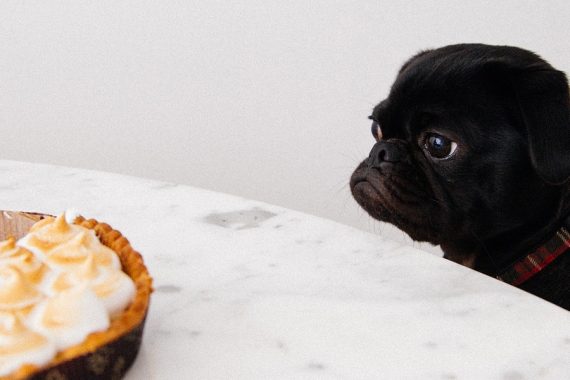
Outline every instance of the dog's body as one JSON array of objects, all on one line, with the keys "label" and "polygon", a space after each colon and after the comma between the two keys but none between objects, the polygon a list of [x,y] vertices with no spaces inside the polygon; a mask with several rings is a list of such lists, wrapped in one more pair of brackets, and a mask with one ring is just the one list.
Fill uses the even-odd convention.
[{"label": "dog's body", "polygon": [[403,65],[387,99],[376,106],[371,116],[373,132],[377,142],[369,156],[355,171],[351,179],[351,190],[358,203],[373,217],[394,224],[415,239],[441,245],[447,258],[492,276],[514,275],[513,283],[530,292],[570,310],[570,251],[570,176],[570,104],[567,78],[535,54],[519,48],[476,44],[462,44],[421,52]]}]

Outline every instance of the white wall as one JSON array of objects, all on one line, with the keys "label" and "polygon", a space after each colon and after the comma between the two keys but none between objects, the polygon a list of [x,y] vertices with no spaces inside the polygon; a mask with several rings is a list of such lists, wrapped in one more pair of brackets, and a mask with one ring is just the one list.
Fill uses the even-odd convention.
[{"label": "white wall", "polygon": [[386,231],[359,210],[349,194],[348,179],[352,170],[373,145],[367,117],[373,105],[385,96],[400,64],[421,49],[459,42],[476,42],[518,45],[538,52],[558,68],[570,73],[570,52],[568,48],[570,1],[497,0],[463,1],[330,1],[163,1],[4,1],[0,2],[0,158],[35,161],[104,170],[194,185],[249,197],[313,213],[373,231]]}]

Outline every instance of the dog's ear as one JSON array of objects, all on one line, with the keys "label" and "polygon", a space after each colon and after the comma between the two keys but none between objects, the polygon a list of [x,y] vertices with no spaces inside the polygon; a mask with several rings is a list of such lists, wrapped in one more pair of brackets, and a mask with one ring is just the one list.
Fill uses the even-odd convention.
[{"label": "dog's ear", "polygon": [[562,184],[570,179],[570,103],[568,82],[564,73],[555,69],[543,60],[532,53],[524,51],[528,55],[520,57],[521,50],[517,49],[516,54],[504,56],[497,60],[491,59],[490,65],[506,76],[502,80],[507,80],[514,94],[517,111],[525,128],[529,146],[531,161],[538,174],[548,183],[556,185]]},{"label": "dog's ear", "polygon": [[547,182],[553,184],[562,184],[570,178],[570,104],[568,84],[566,77],[562,72],[551,69],[546,70],[531,70],[520,73],[513,83],[514,89],[522,120],[525,125],[529,142],[531,160],[538,174]]}]

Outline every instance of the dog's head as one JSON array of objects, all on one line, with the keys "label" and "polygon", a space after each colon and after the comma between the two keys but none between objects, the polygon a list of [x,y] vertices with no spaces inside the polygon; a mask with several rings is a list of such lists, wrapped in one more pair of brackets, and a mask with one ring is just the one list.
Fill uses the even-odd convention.
[{"label": "dog's head", "polygon": [[459,247],[509,240],[516,235],[539,226],[560,213],[570,174],[570,107],[567,81],[565,75],[531,52],[513,47],[464,44],[426,51],[416,55],[403,65],[387,98],[375,107],[372,114],[372,134],[377,141],[369,155],[353,173],[350,184],[353,197],[374,218],[394,224],[416,240]]}]

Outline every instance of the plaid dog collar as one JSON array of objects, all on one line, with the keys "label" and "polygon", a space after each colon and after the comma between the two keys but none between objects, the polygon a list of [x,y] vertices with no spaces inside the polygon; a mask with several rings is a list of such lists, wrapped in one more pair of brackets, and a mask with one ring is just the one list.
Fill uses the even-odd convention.
[{"label": "plaid dog collar", "polygon": [[564,253],[570,251],[570,234],[566,226],[562,226],[552,238],[536,250],[520,260],[511,265],[508,269],[501,274],[497,276],[497,279],[515,286],[520,285],[542,270],[558,257]]}]

